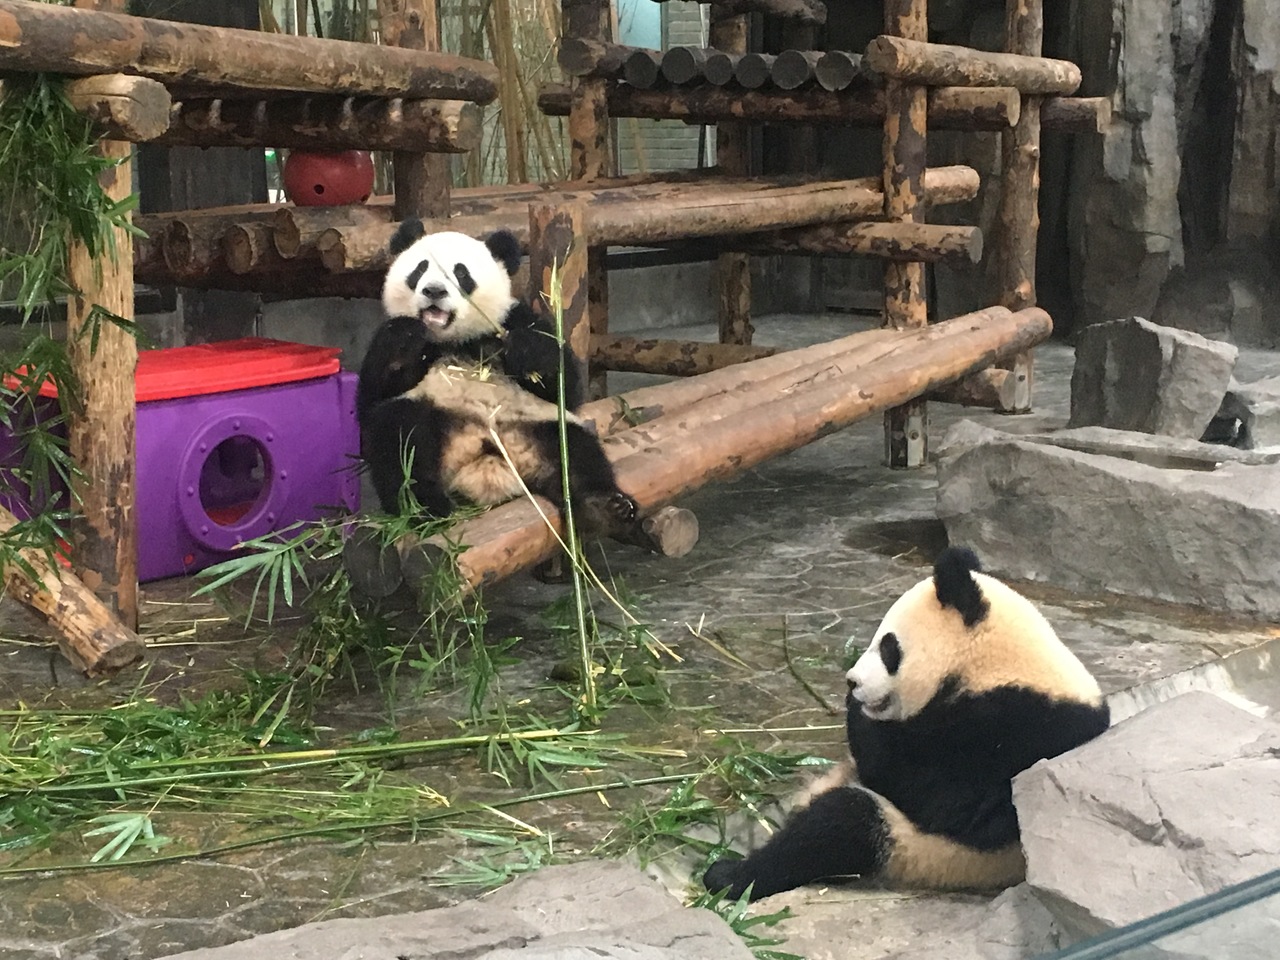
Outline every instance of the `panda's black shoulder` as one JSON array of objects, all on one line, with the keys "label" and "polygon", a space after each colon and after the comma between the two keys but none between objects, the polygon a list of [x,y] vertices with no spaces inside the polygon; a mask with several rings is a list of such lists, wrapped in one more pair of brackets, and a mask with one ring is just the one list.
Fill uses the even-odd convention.
[{"label": "panda's black shoulder", "polygon": [[516,298],[502,321],[502,325],[507,332],[537,330],[541,332],[552,333],[553,329],[548,321],[538,314],[529,303],[522,299]]}]

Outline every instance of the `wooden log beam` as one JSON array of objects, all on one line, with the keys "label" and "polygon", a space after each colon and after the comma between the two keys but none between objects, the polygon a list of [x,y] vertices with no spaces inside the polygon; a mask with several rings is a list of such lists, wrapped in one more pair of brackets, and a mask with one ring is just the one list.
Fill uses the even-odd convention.
[{"label": "wooden log beam", "polygon": [[562,204],[530,204],[528,209],[529,231],[529,278],[528,301],[536,312],[548,319],[554,329],[557,303],[561,312],[563,337],[579,367],[578,374],[580,379],[586,376],[590,351],[587,272],[588,265],[586,206],[580,202]]},{"label": "wooden log beam", "polygon": [[[42,551],[27,548],[16,551],[22,562],[8,562],[3,565],[4,591],[44,616],[57,633],[55,639],[67,660],[90,677],[109,676],[143,658],[146,646],[135,632],[119,622],[105,604],[70,572],[50,564]],[[18,523],[17,517],[0,506],[0,532],[7,533]]]},{"label": "wooden log beam", "polygon": [[827,51],[822,54],[815,68],[815,77],[820,87],[827,91],[836,91],[843,90],[853,83],[856,78],[863,75],[862,54],[845,51]]},{"label": "wooden log beam", "polygon": [[[996,318],[979,312],[918,330],[897,333],[898,349],[851,375],[839,373],[805,389],[779,395],[759,396],[745,409],[737,396],[718,396],[610,437],[605,444],[621,485],[647,512],[712,482],[729,477],[865,418],[989,366],[1002,357],[1028,348],[1050,336],[1053,322],[1042,310],[1036,308]],[[465,583],[474,588],[491,583],[549,558],[560,548],[532,503],[517,501],[493,509],[481,517],[458,524],[449,535],[470,546],[457,556],[457,568]],[[755,377],[754,365],[779,359],[772,357],[720,371],[749,381]],[[556,524],[556,510],[543,503],[542,510]]]},{"label": "wooden log beam", "polygon": [[0,0],[0,71],[49,72],[76,75],[128,72],[164,82],[179,82],[248,91],[270,91],[459,100],[489,103],[497,94],[497,70],[491,64],[451,55],[341,41],[182,23],[17,0]]},{"label": "wooden log beam", "polygon": [[680,46],[671,48],[661,55],[661,76],[671,84],[680,85],[690,84],[702,78],[706,60],[710,51],[700,47]]},{"label": "wooden log beam", "polygon": [[629,55],[623,65],[622,78],[629,84],[640,89],[648,89],[657,85],[661,79],[661,70],[662,54],[657,51],[638,49]]},{"label": "wooden log beam", "polygon": [[[443,217],[449,215],[451,186],[449,157],[423,152],[420,147],[393,151],[393,214],[401,220],[413,217]],[[390,47],[438,54],[441,48],[440,26],[436,0],[378,0],[379,19],[383,42]]]},{"label": "wooden log beam", "polygon": [[[895,226],[923,221],[927,208],[922,181],[927,164],[927,90],[922,86],[891,77],[885,85],[885,116],[883,146],[884,217]],[[890,260],[884,265],[884,325],[897,329],[924,327],[929,323],[923,262]],[[905,405],[885,411],[885,462],[893,468],[919,468],[928,461],[927,405],[918,396]],[[885,29],[892,40],[927,41],[927,0],[885,0]]]},{"label": "wooden log beam", "polygon": [[723,86],[734,82],[737,65],[743,55],[715,50],[708,53],[703,69],[704,78],[707,82],[716,86]]},{"label": "wooden log beam", "polygon": [[[693,0],[691,1],[714,5],[718,13],[733,15],[759,13],[782,19],[791,19],[815,25],[825,24],[827,17],[826,5],[820,0]],[[654,0],[660,4],[670,0]]]},{"label": "wooden log beam", "polygon": [[[609,92],[609,109],[611,116],[650,119],[681,119],[689,123],[735,121],[865,127],[881,125],[884,119],[884,92],[858,77],[851,86],[836,92],[815,87],[792,91],[739,91],[709,84],[676,89],[636,89],[616,84]],[[1009,87],[965,88],[940,88],[928,91],[928,116],[930,129],[971,130],[1001,130],[1011,125],[1011,113],[1016,117],[1017,91]],[[567,116],[569,111],[569,91],[561,85],[546,85],[538,97],[539,108],[549,116]]]},{"label": "wooden log beam", "polygon": [[331,150],[359,149],[376,150],[413,150],[443,153],[466,153],[480,145],[484,110],[476,104],[464,101],[383,99],[340,97],[308,97],[273,100],[200,100],[175,103],[169,115],[169,129],[154,139],[162,145],[273,147]]},{"label": "wooden log beam", "polygon": [[770,356],[777,352],[775,348],[745,345],[654,339],[645,339],[608,335],[599,335],[591,337],[591,363],[611,371],[634,372],[683,377],[698,375],[729,366]]},{"label": "wooden log beam", "polygon": [[752,52],[740,54],[734,70],[734,77],[737,83],[746,90],[756,90],[763,87],[770,82],[772,69],[777,57],[773,55]]},{"label": "wooden log beam", "polygon": [[928,400],[965,406],[1001,410],[1009,409],[1015,403],[1018,390],[1014,371],[994,368],[980,371],[928,393]]},{"label": "wooden log beam", "polygon": [[1076,133],[1105,133],[1111,122],[1111,100],[1106,97],[1046,97],[1041,100],[1041,131]]},{"label": "wooden log beam", "polygon": [[[1040,148],[1042,99],[1029,94],[1042,91],[1025,91],[1019,122],[1001,136],[1002,186],[996,218],[995,273],[999,289],[999,302],[1013,310],[1033,306],[1036,302],[1036,252],[1039,222]],[[1043,29],[1043,9],[1041,0],[1006,0],[1006,45],[1012,54],[1034,59],[1042,53]],[[1033,357],[1027,352],[1009,358],[1015,394],[1010,405],[1001,408],[1003,412],[1020,413],[1030,412],[1033,377]]]},{"label": "wooden log beam", "polygon": [[632,46],[577,37],[567,36],[562,39],[557,54],[557,62],[566,75],[573,77],[588,77],[616,79],[624,76],[626,62],[636,56],[638,64],[656,57],[661,60],[661,52]]},{"label": "wooden log beam", "polygon": [[[795,184],[751,180],[746,190],[718,184],[663,193],[655,189],[642,199],[623,200],[603,192],[589,199],[588,237],[593,246],[658,244],[674,240],[751,232],[812,224],[868,219],[880,214],[884,198],[875,178]],[[316,241],[324,265],[333,272],[381,271],[389,264],[387,249],[395,224],[381,224],[369,227],[327,231]],[[931,204],[960,202],[976,195],[979,176],[969,167],[932,168],[923,175],[923,197]],[[512,228],[515,218],[509,212],[461,217],[426,224],[428,231],[451,229],[479,237],[500,228]],[[527,241],[526,228],[515,228],[516,234]]]},{"label": "wooden log beam", "polygon": [[733,365],[717,368],[697,376],[640,388],[586,404],[579,412],[584,419],[593,420],[600,436],[611,435],[671,414],[713,397],[737,397],[739,407],[749,406],[762,393],[787,394],[837,375],[842,375],[865,363],[873,363],[892,350],[898,332],[884,329],[863,330],[834,340],[751,360],[751,378],[746,380]]},{"label": "wooden log beam", "polygon": [[992,53],[964,47],[931,43],[920,39],[897,36],[880,36],[870,42],[864,58],[868,67],[883,76],[907,82],[932,86],[1011,86],[1026,94],[1071,94],[1079,87],[1082,78],[1079,68],[1072,62],[1008,53]]},{"label": "wooden log beam", "polygon": [[[720,254],[716,263],[718,341],[723,344],[750,345],[754,334],[751,318],[751,273],[749,256],[739,253]],[[752,173],[752,151],[749,126],[739,122],[723,122],[716,126],[716,147],[717,165],[727,173],[740,176]],[[731,15],[729,11],[722,8],[714,11],[708,37],[713,47],[736,56],[735,78],[749,48],[749,19],[745,14]]]},{"label": "wooden log beam", "polygon": [[107,74],[70,80],[64,85],[64,93],[73,107],[93,124],[95,134],[107,140],[142,142],[154,140],[169,127],[171,99],[163,84],[146,78],[121,74]]},{"label": "wooden log beam", "polygon": [[775,58],[771,71],[771,79],[774,86],[784,90],[793,90],[813,82],[816,78],[817,67],[824,54],[820,51],[788,49],[782,52]]},{"label": "wooden log beam", "polygon": [[981,261],[983,252],[983,235],[977,227],[909,222],[872,222],[849,224],[830,224],[775,231],[767,231],[730,237],[723,242],[724,246],[753,253],[795,253],[825,255],[862,255],[903,262],[946,263],[958,266],[970,266]]},{"label": "wooden log beam", "polygon": [[[66,348],[71,369],[81,387],[81,403],[68,419],[68,450],[78,469],[72,479],[76,511],[70,525],[73,570],[79,578],[129,631],[138,628],[138,541],[135,446],[135,377],[137,342],[133,333],[101,318],[100,310],[130,322],[134,317],[133,235],[122,227],[111,230],[111,243],[103,249],[92,249],[73,239],[66,258],[68,287]],[[132,194],[131,146],[127,142],[102,140],[94,151],[115,164],[100,174],[99,181],[108,199],[121,202]],[[112,16],[87,10],[28,4],[22,6],[87,17]],[[0,8],[0,38],[10,32],[4,10]],[[123,8],[123,0],[104,0],[114,7]],[[7,54],[0,39],[0,60]]]}]

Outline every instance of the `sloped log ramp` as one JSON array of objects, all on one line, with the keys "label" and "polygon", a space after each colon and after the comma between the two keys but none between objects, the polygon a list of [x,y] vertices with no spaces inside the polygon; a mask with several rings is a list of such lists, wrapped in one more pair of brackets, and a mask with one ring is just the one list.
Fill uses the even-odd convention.
[{"label": "sloped log ramp", "polygon": [[[105,604],[71,572],[51,565],[43,552],[31,548],[18,551],[21,562],[9,562],[2,567],[5,591],[42,615],[57,632],[56,642],[67,660],[90,677],[111,675],[142,658],[145,652],[145,644],[137,635],[118,621]],[[17,524],[17,517],[0,506],[0,531],[8,531]]]},{"label": "sloped log ramp", "polygon": [[361,43],[183,23],[18,0],[0,0],[0,71],[47,72],[75,75],[114,73],[134,74],[165,82],[179,90],[208,87],[212,90],[293,92],[458,100],[489,103],[497,96],[498,71],[492,64],[456,56]]},{"label": "sloped log ramp", "polygon": [[[1037,307],[1014,313],[995,307],[914,331],[884,332],[892,341],[875,363],[859,365],[856,353],[845,358],[854,374],[835,370],[824,380],[786,390],[755,385],[747,406],[742,393],[721,392],[645,424],[611,435],[605,442],[620,483],[648,513],[713,481],[731,476],[838,430],[854,422],[903,403],[1023,351],[1051,336],[1052,319]],[[558,549],[552,529],[542,520],[535,505],[523,499],[497,507],[478,518],[457,524],[450,532],[451,539],[466,546],[457,556],[458,572],[471,589],[494,582],[551,557]],[[749,383],[755,379],[755,365],[784,360],[777,355],[706,375]],[[398,543],[395,553],[427,559],[441,550],[430,543]],[[553,527],[559,527],[555,509],[544,501],[539,504]],[[677,382],[676,387],[695,383],[696,379]]]},{"label": "sloped log ramp", "polygon": [[[814,124],[846,127],[879,126],[884,120],[883,90],[868,83],[864,77],[857,77],[844,89],[832,91],[815,86],[797,90],[746,91],[708,84],[670,89],[638,89],[616,84],[609,90],[609,115],[616,118],[681,119],[688,123],[707,123],[730,120],[772,123]],[[1011,86],[939,86],[929,91],[928,118],[930,129],[977,131],[1004,130],[1017,120],[1018,91]],[[1100,98],[1060,98],[1068,102],[1050,108],[1044,129],[1072,132],[1106,125],[1099,118]],[[539,109],[549,116],[567,116],[570,97],[566,86],[550,84],[542,86],[538,99]],[[1059,98],[1045,98],[1048,105]]]},{"label": "sloped log ramp", "polygon": [[[761,179],[672,190],[641,199],[622,199],[605,192],[588,197],[588,241],[590,245],[647,245],[686,239],[833,222],[870,219],[879,215],[884,204],[878,176],[854,180],[801,183]],[[393,223],[329,231],[316,241],[324,266],[334,272],[382,271],[389,264],[388,243],[396,228]],[[923,177],[924,196],[930,204],[960,202],[975,197],[980,178],[971,167],[956,166],[929,169]],[[512,229],[523,242],[527,242],[527,209],[522,208],[480,216],[461,216],[426,223],[427,232],[446,229],[482,236],[501,228]],[[560,196],[543,197],[545,203],[565,202]]]}]

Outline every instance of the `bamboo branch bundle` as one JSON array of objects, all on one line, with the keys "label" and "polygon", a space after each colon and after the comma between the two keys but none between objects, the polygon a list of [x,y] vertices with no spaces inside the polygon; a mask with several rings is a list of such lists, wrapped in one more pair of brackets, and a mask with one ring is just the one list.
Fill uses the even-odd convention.
[{"label": "bamboo branch bundle", "polygon": [[77,75],[130,72],[163,82],[250,91],[271,91],[462,100],[488,104],[497,94],[497,69],[490,64],[457,56],[351,42],[166,21],[21,0],[0,0],[0,71],[49,72]]},{"label": "bamboo branch bundle", "polygon": [[[753,181],[732,185],[718,184],[674,190],[664,197],[655,187],[645,199],[621,199],[607,191],[588,198],[588,233],[590,245],[646,245],[679,239],[741,233],[811,224],[865,219],[877,215],[884,199],[875,177],[856,180],[793,184]],[[380,224],[375,226],[328,230],[316,241],[324,266],[335,272],[381,270],[389,264],[388,244],[396,225]],[[978,176],[971,168],[958,166],[930,169],[924,176],[923,189],[930,203],[947,203],[972,199],[978,189]],[[500,228],[513,228],[519,238],[527,241],[527,224],[519,228],[516,212],[458,217],[426,224],[428,232],[449,228],[479,237]],[[548,195],[543,202],[562,203],[564,198]]]},{"label": "bamboo branch bundle", "polygon": [[[58,632],[56,639],[61,651],[68,661],[91,677],[113,674],[142,658],[145,652],[145,644],[133,631],[121,624],[102,601],[69,571],[52,567],[42,552],[32,549],[24,549],[18,552],[24,563],[8,563],[3,566],[4,587],[8,593],[44,616]],[[0,532],[12,529],[19,522],[12,513],[0,506]]]},{"label": "bamboo branch bundle", "polygon": [[[856,375],[841,375],[790,393],[755,396],[745,409],[737,397],[712,398],[642,426],[611,436],[605,444],[621,485],[647,512],[716,480],[728,477],[960,378],[1044,340],[1052,333],[1052,320],[1041,310],[1035,308],[1002,315],[982,311],[925,328],[893,334],[897,347],[875,364],[858,367]],[[456,559],[463,581],[473,588],[496,581],[551,557],[558,549],[552,531],[530,502],[520,499],[456,526],[449,535],[468,546]],[[754,365],[779,358],[773,357],[717,372],[753,379]],[[558,530],[556,510],[544,501],[540,504],[552,527]]]},{"label": "bamboo branch bundle", "polygon": [[1079,87],[1082,78],[1079,67],[1068,61],[1006,53],[995,53],[895,36],[879,36],[869,43],[864,59],[869,68],[879,74],[906,82],[936,86],[1011,86],[1026,94],[1071,94]]},{"label": "bamboo branch bundle", "polygon": [[484,110],[475,103],[452,100],[417,100],[338,97],[308,97],[270,100],[195,100],[175,104],[170,114],[170,127],[155,141],[164,145],[274,147],[333,150],[354,149],[379,150],[413,150],[447,153],[465,153],[480,146]]}]

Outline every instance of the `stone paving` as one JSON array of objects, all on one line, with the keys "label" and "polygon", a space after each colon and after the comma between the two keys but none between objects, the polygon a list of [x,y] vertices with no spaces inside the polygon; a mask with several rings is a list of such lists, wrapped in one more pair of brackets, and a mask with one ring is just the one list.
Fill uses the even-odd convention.
[{"label": "stone paving", "polygon": [[[946,536],[934,515],[934,471],[892,472],[881,466],[882,433],[878,417],[686,498],[701,521],[702,541],[688,557],[664,561],[618,545],[608,550],[608,570],[643,598],[641,609],[661,639],[678,644],[686,660],[666,673],[677,704],[713,707],[713,712],[656,719],[695,738],[711,716],[722,725],[794,727],[830,724],[840,702],[847,641],[864,642],[892,599],[921,577]],[[423,910],[469,897],[464,889],[432,886],[430,877],[461,847],[458,840],[431,836],[419,841],[351,845],[320,841],[244,851],[218,860],[0,880],[0,960],[74,958],[145,960],[317,920]],[[1108,691],[1175,672],[1275,636],[1273,626],[1176,606],[1113,596],[1080,596],[1038,585],[1028,590]],[[271,662],[283,639],[249,640],[211,604],[188,605],[189,581],[148,585],[145,592],[148,633],[169,638],[154,651],[146,678],[195,692],[233,684],[239,662]],[[29,641],[44,629],[7,598],[0,609],[0,706],[100,702],[114,690],[126,690],[142,676],[132,673],[107,685],[84,681],[47,648]],[[798,913],[821,901],[841,904],[860,957],[879,958],[919,933],[919,919],[894,923],[894,908],[916,897],[809,890],[790,895]],[[933,438],[963,416],[1019,433],[1066,423],[1072,350],[1055,342],[1037,351],[1036,414],[1020,418],[932,405]],[[504,628],[529,639],[518,650],[531,687],[552,657],[536,626],[538,612],[565,590],[520,576],[486,593],[492,632]],[[516,810],[518,815],[556,833],[558,854],[570,860],[606,831],[618,814],[591,799]],[[853,326],[848,317],[760,317],[756,342],[792,346],[838,335]],[[385,715],[379,693],[335,690],[328,714],[350,724],[381,722]],[[761,735],[758,745],[838,755],[838,733]],[[834,921],[782,947],[812,957],[850,955],[829,940]],[[420,774],[444,793],[466,786],[475,772],[442,763]],[[1280,371],[1277,355],[1243,351],[1236,378],[1247,381]],[[435,700],[405,714],[411,722],[444,725],[450,704]],[[699,624],[743,662],[730,663],[689,632]],[[961,913],[982,898],[935,898],[942,908]],[[796,681],[783,654],[784,636],[791,668],[826,700],[826,710]],[[647,378],[614,376],[612,389],[624,389]],[[201,617],[194,646],[180,631]],[[669,331],[710,339],[713,331]]]}]

